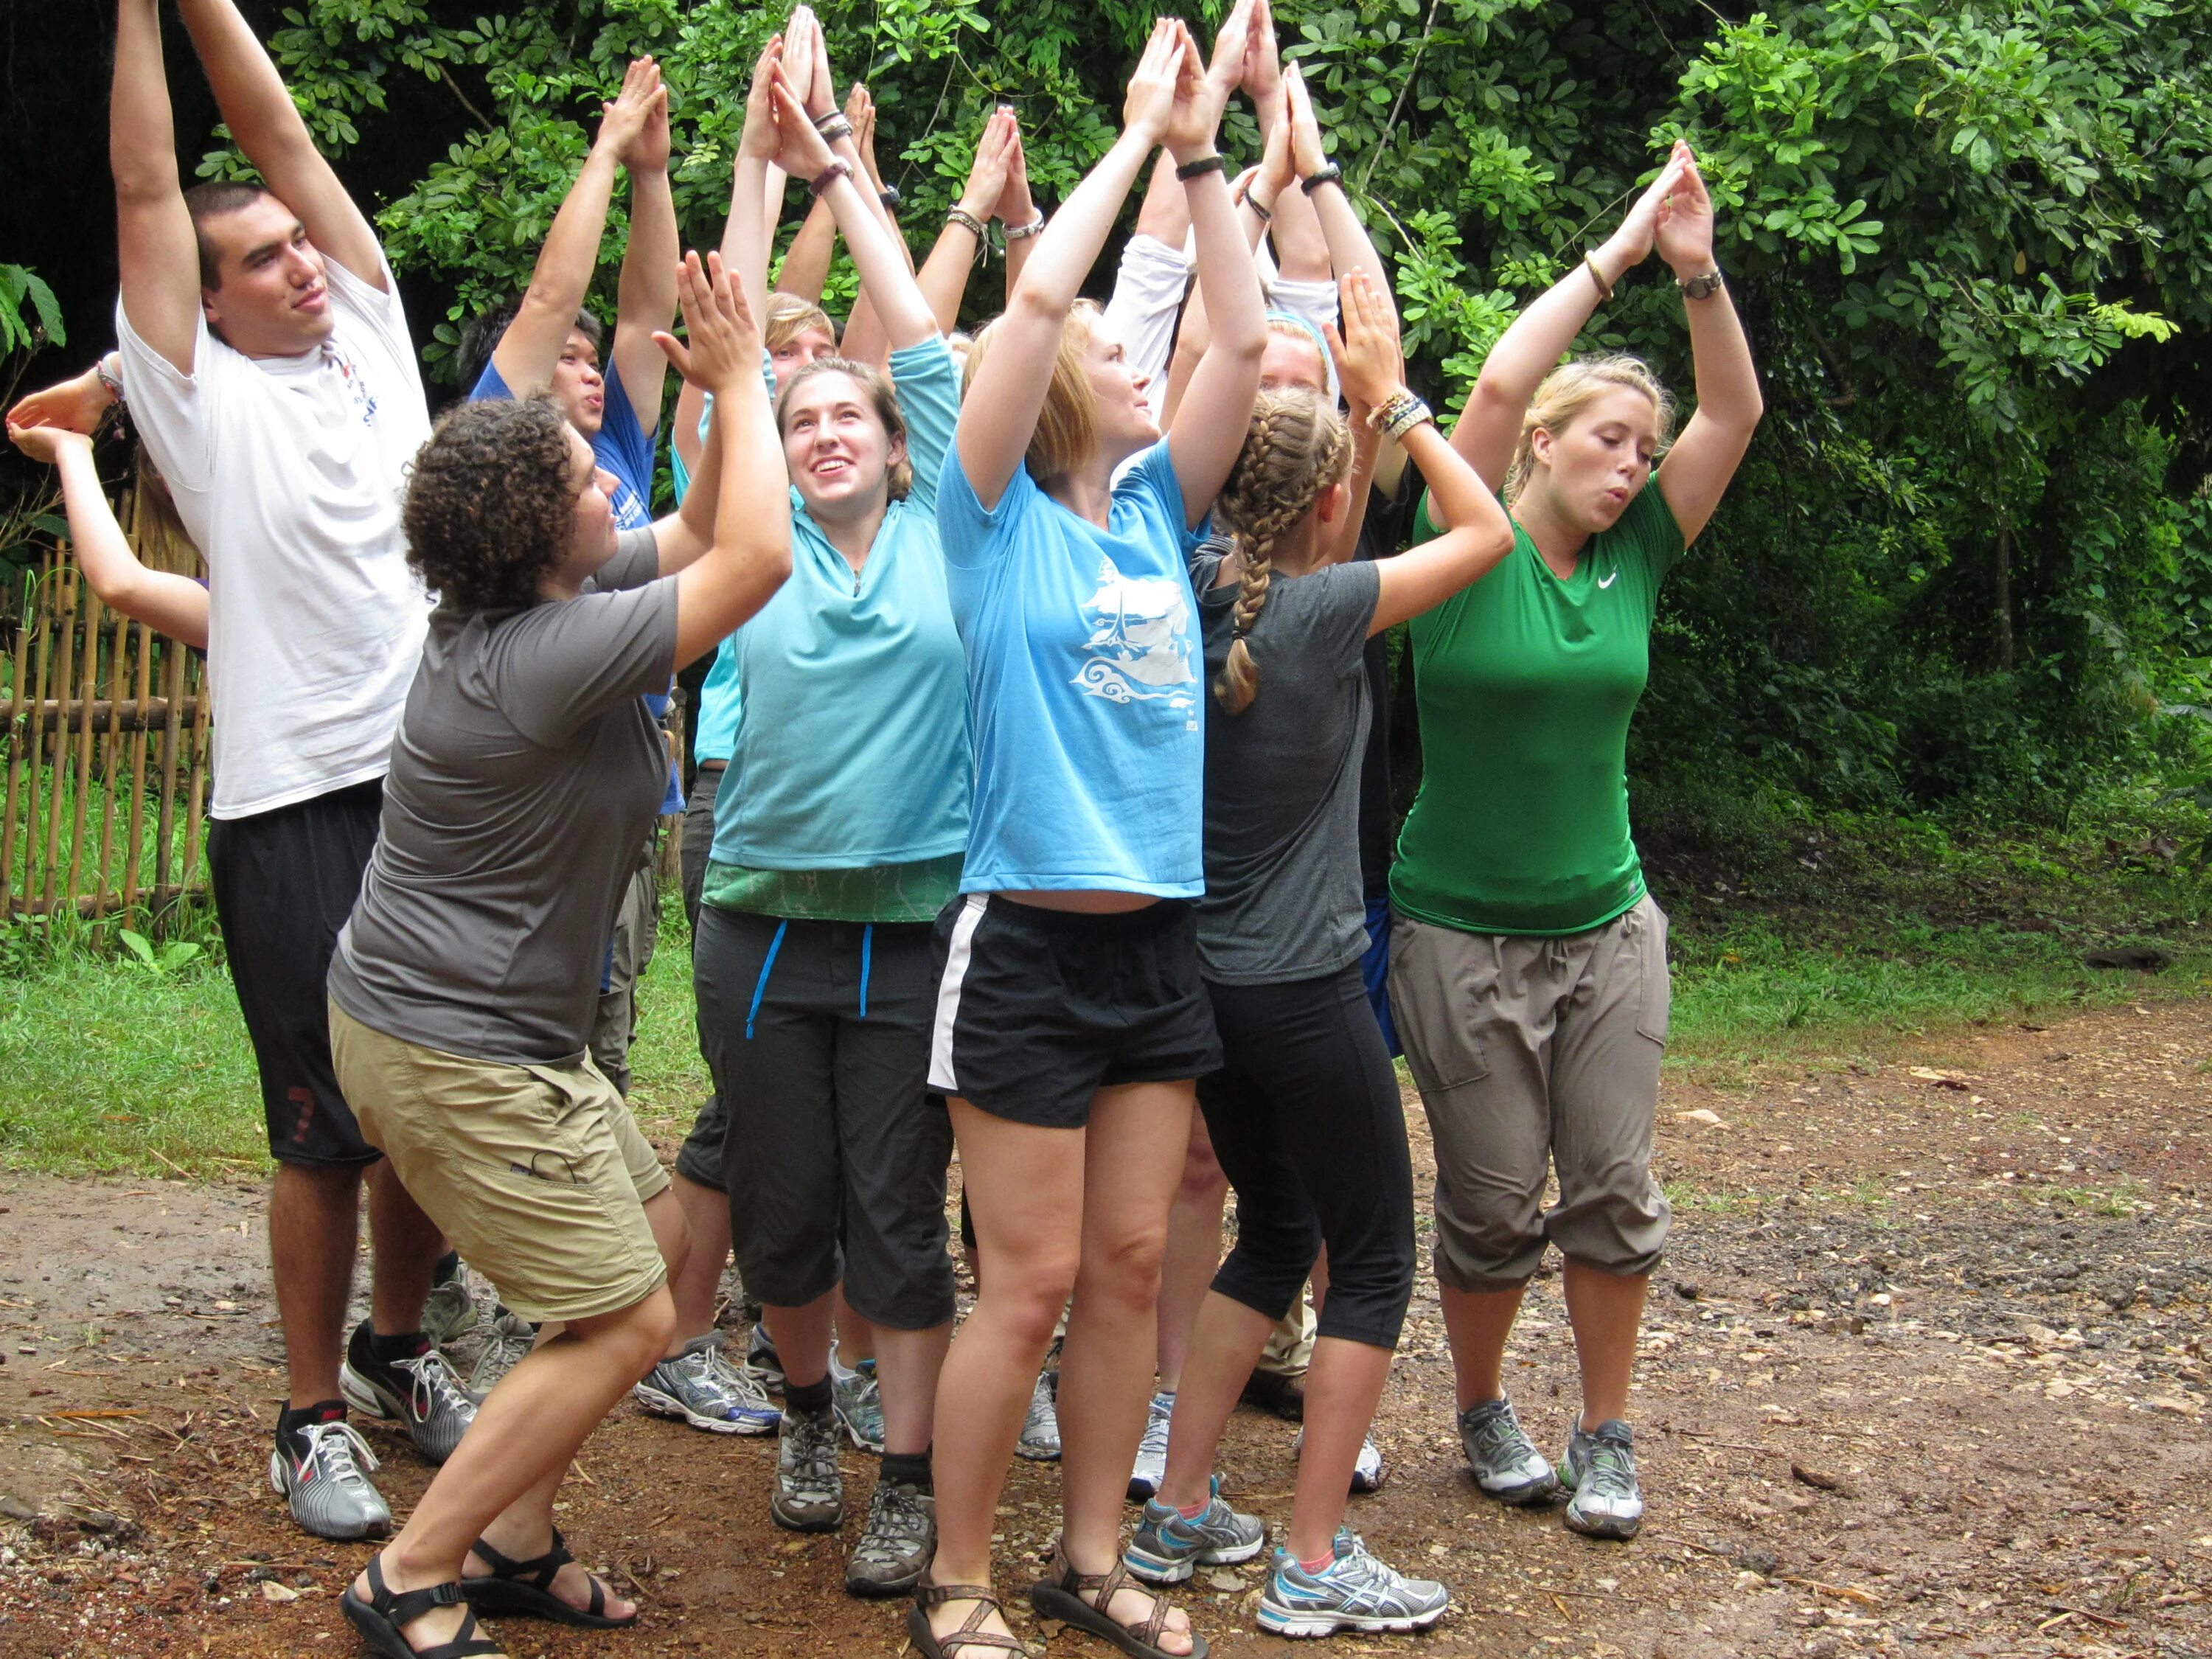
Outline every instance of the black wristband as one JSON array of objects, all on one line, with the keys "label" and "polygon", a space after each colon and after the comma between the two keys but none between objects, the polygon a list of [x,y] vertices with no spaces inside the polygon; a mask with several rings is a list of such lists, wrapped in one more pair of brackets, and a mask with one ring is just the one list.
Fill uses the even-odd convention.
[{"label": "black wristband", "polygon": [[896,185],[885,182],[879,191],[879,198],[884,209],[895,210],[900,206],[902,199],[900,192]]},{"label": "black wristband", "polygon": [[1320,186],[1333,183],[1341,185],[1343,176],[1340,166],[1332,160],[1301,181],[1301,188],[1310,198]]},{"label": "black wristband", "polygon": [[1210,173],[1225,172],[1225,160],[1218,152],[1176,166],[1176,175],[1179,181],[1188,182]]}]

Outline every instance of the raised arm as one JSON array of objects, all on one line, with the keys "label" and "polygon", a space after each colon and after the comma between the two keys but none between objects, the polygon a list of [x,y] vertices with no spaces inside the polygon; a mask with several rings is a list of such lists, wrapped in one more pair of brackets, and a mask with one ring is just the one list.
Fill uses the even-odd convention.
[{"label": "raised arm", "polygon": [[1655,237],[1658,251],[1682,285],[1692,348],[1697,408],[1654,478],[1688,544],[1705,527],[1746,453],[1763,412],[1763,400],[1747,337],[1724,283],[1697,282],[1719,276],[1713,253],[1715,222],[1711,201],[1687,143],[1678,143],[1670,161],[1680,165],[1676,188],[1661,205]]},{"label": "raised arm", "polygon": [[667,91],[665,85],[649,106],[644,125],[621,161],[629,173],[631,190],[629,234],[618,282],[617,321],[611,356],[641,428],[650,437],[659,421],[667,362],[653,338],[674,321],[677,313],[676,274],[682,253],[668,173],[671,149]]},{"label": "raised arm", "polygon": [[[679,667],[716,647],[724,637],[757,611],[787,578],[791,568],[790,490],[760,368],[761,334],[736,285],[714,254],[703,268],[696,252],[687,258],[678,287],[689,343],[682,345],[665,333],[659,339],[679,373],[704,380],[716,404],[711,433],[717,453],[703,464],[678,525],[712,514],[712,540],[678,571],[676,663]],[[659,535],[665,566],[677,551],[664,532]]]},{"label": "raised arm", "polygon": [[1534,392],[1623,276],[1651,252],[1660,204],[1678,181],[1680,163],[1672,157],[1657,179],[1638,198],[1611,239],[1523,310],[1492,348],[1449,439],[1453,447],[1494,490],[1502,487],[1519,438],[1522,420]]},{"label": "raised arm", "polygon": [[779,73],[773,91],[777,125],[783,143],[777,161],[792,176],[807,179],[817,198],[830,205],[859,273],[862,291],[870,296],[889,346],[894,349],[921,343],[939,332],[936,319],[897,246],[898,239],[868,204],[861,181],[866,176],[848,157],[836,155]]},{"label": "raised arm", "polygon": [[72,552],[90,587],[110,609],[190,646],[204,648],[208,637],[209,598],[205,586],[186,576],[149,569],[138,560],[115,517],[96,471],[91,440],[80,433],[53,426],[27,428],[10,423],[8,434],[22,453],[57,467],[64,499]]},{"label": "raised arm", "polygon": [[1453,529],[1400,556],[1376,562],[1379,580],[1376,607],[1368,631],[1372,635],[1426,611],[1489,572],[1515,544],[1512,526],[1501,504],[1437,430],[1425,406],[1407,392],[1398,376],[1400,367],[1395,315],[1364,271],[1352,271],[1340,281],[1341,330],[1329,329],[1330,345],[1355,416],[1364,422],[1365,410],[1380,410],[1402,429],[1401,440],[1430,483],[1432,503],[1452,514]]},{"label": "raised arm", "polygon": [[[1195,236],[1197,278],[1213,335],[1169,430],[1168,441],[1184,499],[1187,525],[1194,528],[1204,519],[1237,457],[1249,424],[1266,341],[1265,313],[1257,274],[1218,159],[1211,168],[1188,179],[1185,187]],[[1252,0],[1239,0],[1217,39],[1212,62],[1200,73],[1193,52],[1186,55],[1164,139],[1180,171],[1217,153],[1214,143],[1222,107],[1239,76],[1249,38]]]},{"label": "raised arm", "polygon": [[641,58],[629,66],[619,96],[605,108],[600,130],[582,168],[554,220],[515,317],[498,342],[490,361],[515,397],[533,398],[547,390],[592,280],[618,165],[639,138],[656,106],[665,109],[665,93],[653,60]]},{"label": "raised arm", "polygon": [[1015,143],[1013,116],[1010,107],[999,106],[980,134],[964,186],[917,278],[941,332],[955,329],[969,277],[982,246],[983,227],[998,210]]},{"label": "raised arm", "polygon": [[1188,46],[1187,33],[1172,19],[1160,18],[1127,86],[1122,134],[1062,205],[1040,238],[963,400],[955,438],[961,469],[985,509],[994,507],[1024,459],[1048,386],[1063,326],[1074,300],[1146,159],[1158,143],[1175,101],[1178,71]]},{"label": "raised arm", "polygon": [[110,112],[111,165],[117,197],[119,266],[123,310],[134,332],[179,373],[192,374],[201,301],[195,232],[183,198],[174,146],[173,120],[162,56],[156,0],[118,0],[116,48]]},{"label": "raised arm", "polygon": [[[1389,275],[1340,181],[1309,193],[1300,190],[1294,214],[1309,203],[1325,243],[1328,264],[1338,280],[1354,270],[1365,271],[1372,280],[1376,298],[1395,315]],[[1291,124],[1293,167],[1301,179],[1310,178],[1326,167],[1328,158],[1303,73],[1295,64],[1283,76],[1288,118]],[[1279,240],[1285,276],[1291,274],[1290,256]]]},{"label": "raised arm", "polygon": [[179,7],[224,121],[237,144],[270,191],[296,215],[314,246],[366,283],[385,289],[380,245],[371,224],[313,142],[304,121],[270,57],[232,0],[179,0]]}]

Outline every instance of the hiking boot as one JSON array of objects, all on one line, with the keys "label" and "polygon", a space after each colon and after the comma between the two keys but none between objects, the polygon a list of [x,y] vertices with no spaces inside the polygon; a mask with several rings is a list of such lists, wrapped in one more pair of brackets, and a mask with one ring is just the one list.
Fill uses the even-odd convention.
[{"label": "hiking boot", "polygon": [[659,1416],[682,1419],[692,1427],[710,1432],[759,1435],[775,1431],[782,1414],[754,1384],[721,1358],[720,1333],[711,1331],[689,1342],[678,1355],[663,1359],[632,1389],[633,1396],[646,1411]]},{"label": "hiking boot", "polygon": [[1041,1371],[1034,1386],[1029,1407],[1016,1449],[1018,1455],[1030,1461],[1057,1462],[1062,1454],[1056,1411],[1055,1372]]},{"label": "hiking boot", "polygon": [[422,1314],[421,1328],[434,1347],[444,1348],[453,1338],[476,1326],[479,1316],[473,1297],[467,1266],[457,1259],[449,1276],[434,1277]]},{"label": "hiking boot", "polygon": [[781,1394],[785,1386],[786,1377],[772,1340],[763,1324],[757,1320],[749,1334],[744,1367],[757,1374],[763,1389],[770,1394]]},{"label": "hiking boot", "polygon": [[1188,1580],[1198,1565],[1230,1565],[1250,1559],[1263,1547],[1267,1528],[1261,1518],[1235,1511],[1220,1496],[1219,1477],[1211,1479],[1208,1504],[1197,1517],[1186,1517],[1179,1509],[1153,1498],[1146,1502],[1139,1524],[1122,1559],[1132,1575],[1148,1583],[1164,1585]]},{"label": "hiking boot", "polygon": [[482,1349],[469,1377],[468,1389],[480,1401],[532,1349],[538,1334],[530,1323],[501,1306],[495,1311]]},{"label": "hiking boot", "polygon": [[848,1370],[839,1363],[833,1346],[829,1366],[832,1384],[834,1407],[838,1420],[858,1449],[880,1456],[884,1448],[884,1424],[875,1360],[863,1359],[857,1368]]},{"label": "hiking boot", "polygon": [[1164,1476],[1175,1396],[1174,1392],[1157,1392],[1151,1396],[1146,1421],[1127,1488],[1128,1501],[1143,1504],[1156,1496]]},{"label": "hiking boot", "polygon": [[[1370,1437],[1364,1437],[1350,1480],[1349,1492],[1356,1495],[1369,1495],[1379,1491],[1385,1477],[1385,1468],[1380,1453]],[[1294,1455],[1303,1452],[1303,1427],[1294,1438]]]},{"label": "hiking boot", "polygon": [[1261,1598],[1257,1620],[1262,1630],[1284,1637],[1324,1637],[1346,1629],[1368,1632],[1407,1632],[1435,1624],[1449,1604],[1449,1592],[1440,1582],[1409,1579],[1369,1553],[1358,1535],[1341,1528],[1334,1536],[1333,1560],[1317,1571],[1310,1572],[1279,1548],[1275,1554],[1273,1570]]},{"label": "hiking boot", "polygon": [[842,1483],[836,1460],[840,1425],[834,1409],[811,1413],[785,1411],[781,1414],[776,1486],[771,1498],[771,1516],[779,1526],[799,1532],[833,1531],[841,1524],[842,1514]]},{"label": "hiking boot", "polygon": [[271,1488],[285,1498],[293,1517],[307,1532],[321,1538],[343,1541],[387,1536],[392,1519],[386,1502],[363,1471],[377,1468],[377,1461],[358,1432],[340,1418],[303,1425],[287,1434],[280,1434],[270,1460],[269,1472]]},{"label": "hiking boot", "polygon": [[1560,1482],[1572,1492],[1565,1518],[1569,1528],[1590,1537],[1623,1540],[1632,1539],[1639,1529],[1644,1506],[1637,1478],[1631,1427],[1623,1420],[1611,1419],[1589,1432],[1576,1427],[1558,1470]]},{"label": "hiking boot", "polygon": [[1559,1492],[1559,1479],[1551,1465],[1522,1430],[1508,1399],[1483,1401],[1458,1413],[1457,1422],[1463,1450],[1481,1492],[1507,1504],[1527,1506],[1547,1503]]},{"label": "hiking boot", "polygon": [[349,1406],[368,1414],[402,1424],[416,1449],[433,1463],[442,1463],[451,1454],[474,1419],[477,1401],[461,1385],[441,1352],[425,1341],[421,1351],[411,1357],[387,1362],[377,1358],[372,1344],[371,1328],[365,1321],[352,1334],[340,1374],[341,1393]]},{"label": "hiking boot", "polygon": [[934,1498],[912,1485],[879,1480],[871,1497],[866,1523],[846,1567],[845,1583],[848,1592],[857,1596],[878,1597],[902,1595],[912,1590],[933,1559],[936,1546]]}]

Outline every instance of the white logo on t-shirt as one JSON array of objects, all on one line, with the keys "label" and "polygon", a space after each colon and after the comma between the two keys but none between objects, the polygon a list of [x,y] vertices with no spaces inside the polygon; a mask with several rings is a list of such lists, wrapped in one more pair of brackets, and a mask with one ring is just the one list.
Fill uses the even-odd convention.
[{"label": "white logo on t-shirt", "polygon": [[1072,683],[1085,693],[1117,702],[1164,700],[1170,709],[1188,709],[1196,705],[1188,687],[1195,684],[1189,635],[1190,611],[1184,584],[1169,578],[1124,578],[1110,558],[1102,559],[1098,590],[1081,608],[1092,630],[1084,645],[1087,658]]},{"label": "white logo on t-shirt", "polygon": [[1596,583],[1596,586],[1601,590],[1608,588],[1617,578],[1620,573],[1617,566],[1613,570]]}]

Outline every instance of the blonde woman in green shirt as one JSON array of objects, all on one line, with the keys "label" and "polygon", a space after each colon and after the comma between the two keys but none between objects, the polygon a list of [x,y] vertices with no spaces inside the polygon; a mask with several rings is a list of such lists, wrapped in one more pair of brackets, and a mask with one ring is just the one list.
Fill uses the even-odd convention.
[{"label": "blonde woman in green shirt", "polygon": [[[1680,143],[1615,234],[1524,312],[1491,354],[1450,442],[1510,507],[1517,545],[1492,574],[1411,624],[1426,770],[1393,871],[1392,1009],[1431,1126],[1437,1157],[1436,1264],[1456,1376],[1459,1430],[1480,1486],[1504,1502],[1536,1504],[1568,1491],[1567,1524],[1594,1537],[1631,1538],[1643,1516],[1626,1413],[1633,1356],[1650,1273],[1662,1252],[1670,1212],[1648,1170],[1668,1004],[1664,916],[1647,893],[1628,824],[1624,745],[1644,686],[1660,580],[1707,522],[1746,451],[1763,407],[1747,340],[1713,258],[1713,208],[1688,147]],[[1583,1383],[1583,1408],[1556,1472],[1522,1429],[1502,1389],[1504,1352],[1525,1287],[1548,1243],[1559,1248]],[[1698,409],[1670,449],[1668,396],[1644,363],[1619,356],[1555,364],[1616,285],[1656,248],[1681,290],[1693,350]],[[1548,1160],[1560,1183],[1557,1204],[1541,1207]],[[1439,530],[1425,505],[1416,538]]]}]

